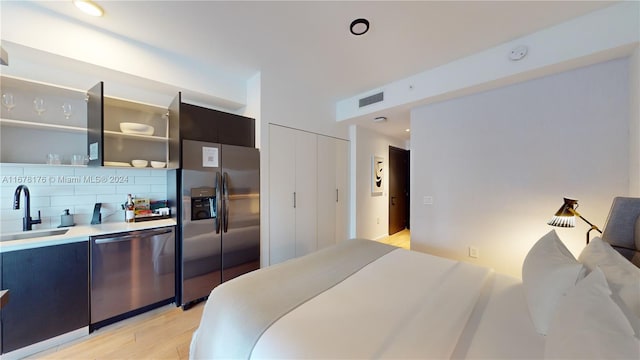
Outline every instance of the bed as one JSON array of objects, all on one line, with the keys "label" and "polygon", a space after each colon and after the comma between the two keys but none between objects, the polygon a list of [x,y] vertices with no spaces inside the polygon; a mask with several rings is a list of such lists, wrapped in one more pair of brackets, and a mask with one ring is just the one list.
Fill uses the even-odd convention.
[{"label": "bed", "polygon": [[[190,359],[262,359],[414,358],[500,359],[581,358],[640,358],[640,270],[605,240],[594,238],[576,260],[552,229],[531,248],[523,264],[522,280],[499,274],[487,268],[394,247],[363,239],[352,239],[309,255],[249,273],[216,287],[207,300],[199,327],[193,335],[190,351]],[[640,228],[640,217],[636,215],[633,228]]]}]

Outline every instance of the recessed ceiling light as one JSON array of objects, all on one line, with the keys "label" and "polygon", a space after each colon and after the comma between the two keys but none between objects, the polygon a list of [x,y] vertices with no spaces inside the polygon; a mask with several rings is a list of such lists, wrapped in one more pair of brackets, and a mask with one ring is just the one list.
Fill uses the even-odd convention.
[{"label": "recessed ceiling light", "polygon": [[74,5],[83,12],[89,15],[93,16],[98,17],[102,16],[104,12],[102,8],[90,0],[73,0]]},{"label": "recessed ceiling light", "polygon": [[404,130],[406,131],[404,132],[410,132],[410,129],[408,128]]},{"label": "recessed ceiling light", "polygon": [[357,35],[357,36],[365,34],[369,29],[370,24],[368,20],[363,18],[360,18],[353,21],[350,26],[350,31],[353,35]]}]

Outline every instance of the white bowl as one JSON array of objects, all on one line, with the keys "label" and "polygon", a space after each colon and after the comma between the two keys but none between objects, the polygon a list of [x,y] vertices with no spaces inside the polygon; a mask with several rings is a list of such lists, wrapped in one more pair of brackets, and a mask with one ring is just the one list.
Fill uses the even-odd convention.
[{"label": "white bowl", "polygon": [[149,135],[153,135],[154,131],[154,127],[145,124],[125,122],[120,123],[120,131],[126,134]]},{"label": "white bowl", "polygon": [[151,161],[151,166],[154,168],[163,168],[167,165],[166,164],[165,162],[155,161]]},{"label": "white bowl", "polygon": [[141,168],[145,167],[148,165],[148,161],[146,160],[132,160],[131,162],[134,167]]}]

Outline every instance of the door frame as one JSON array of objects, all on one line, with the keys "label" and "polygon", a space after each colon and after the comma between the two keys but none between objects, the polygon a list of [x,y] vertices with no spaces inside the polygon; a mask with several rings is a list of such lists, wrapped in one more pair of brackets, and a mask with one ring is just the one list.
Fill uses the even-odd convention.
[{"label": "door frame", "polygon": [[[406,199],[405,214],[405,230],[410,228],[410,180],[410,151],[408,150],[389,145],[389,167],[388,165],[389,172],[389,187],[388,210],[388,225],[389,235],[391,235],[391,226],[392,212],[397,211],[392,205],[391,187],[392,187],[392,179],[397,179],[399,176],[392,176],[391,171],[396,169],[399,167],[391,165],[393,157],[391,155],[392,152],[398,152],[403,154],[406,165],[406,171],[404,175],[406,180],[405,183],[405,193]],[[402,174],[396,174],[400,176]]]}]

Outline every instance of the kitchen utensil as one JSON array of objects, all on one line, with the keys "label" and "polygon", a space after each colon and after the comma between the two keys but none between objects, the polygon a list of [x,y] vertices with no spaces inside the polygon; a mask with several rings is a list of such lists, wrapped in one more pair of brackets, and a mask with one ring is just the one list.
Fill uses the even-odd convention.
[{"label": "kitchen utensil", "polygon": [[61,159],[59,154],[58,154],[51,153],[47,155],[47,159],[46,163],[49,165],[60,165],[61,163]]},{"label": "kitchen utensil", "polygon": [[64,103],[62,106],[63,114],[64,114],[66,119],[68,119],[71,117],[72,113],[72,108],[71,104],[67,103]]},{"label": "kitchen utensil", "polygon": [[101,222],[101,215],[100,211],[102,203],[95,203],[92,218],[91,224],[100,224]]},{"label": "kitchen utensil", "polygon": [[148,165],[148,161],[146,160],[132,160],[131,162],[134,167],[141,168],[145,167]]},{"label": "kitchen utensil", "polygon": [[43,112],[47,111],[46,110],[44,98],[36,97],[33,102],[35,111],[36,111],[39,116],[41,116]]},{"label": "kitchen utensil", "polygon": [[104,166],[124,167],[131,167],[131,164],[124,162],[118,162],[108,161],[104,161]]},{"label": "kitchen utensil", "polygon": [[73,226],[75,225],[73,215],[69,213],[69,209],[65,209],[63,214],[61,216],[61,223],[59,227],[64,227]]},{"label": "kitchen utensil", "polygon": [[154,131],[154,127],[145,124],[125,122],[120,123],[120,131],[126,134],[147,135],[153,135]]},{"label": "kitchen utensil", "polygon": [[15,102],[14,97],[12,93],[4,93],[2,96],[2,102],[3,106],[5,106],[9,112],[15,107]]},{"label": "kitchen utensil", "polygon": [[86,165],[87,161],[88,161],[88,157],[85,155],[78,154],[74,154],[73,156],[72,154],[71,163],[73,165]]}]

